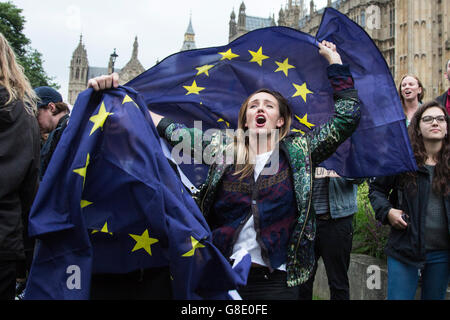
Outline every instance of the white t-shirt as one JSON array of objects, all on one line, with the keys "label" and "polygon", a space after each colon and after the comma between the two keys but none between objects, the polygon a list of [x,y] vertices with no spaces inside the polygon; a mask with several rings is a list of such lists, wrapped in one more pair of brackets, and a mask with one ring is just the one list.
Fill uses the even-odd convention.
[{"label": "white t-shirt", "polygon": [[[237,259],[242,253],[246,251],[250,254],[252,263],[255,263],[260,265],[267,266],[263,260],[261,254],[261,248],[256,240],[256,231],[254,225],[254,219],[252,215],[245,224],[241,231],[233,248],[233,252],[230,258],[231,260]],[[254,171],[254,177],[255,181],[256,181],[271,155],[273,151],[270,151],[259,155],[256,155],[256,159]],[[286,271],[286,265],[284,264],[277,269],[284,271]]]}]

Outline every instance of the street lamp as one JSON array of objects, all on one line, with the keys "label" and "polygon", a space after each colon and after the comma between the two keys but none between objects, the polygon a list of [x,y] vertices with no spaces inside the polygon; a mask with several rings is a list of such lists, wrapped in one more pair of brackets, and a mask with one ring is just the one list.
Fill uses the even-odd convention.
[{"label": "street lamp", "polygon": [[114,48],[114,51],[110,56],[111,63],[112,69],[111,73],[114,73],[114,66],[116,59],[119,56],[116,53],[116,48]]}]

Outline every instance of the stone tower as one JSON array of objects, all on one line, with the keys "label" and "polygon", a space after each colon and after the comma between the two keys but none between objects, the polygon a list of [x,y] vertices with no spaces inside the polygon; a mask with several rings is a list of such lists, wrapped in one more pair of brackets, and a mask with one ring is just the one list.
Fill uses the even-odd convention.
[{"label": "stone tower", "polygon": [[441,94],[447,87],[447,80],[443,78],[444,66],[450,57],[450,1],[431,0],[427,1],[413,0],[395,0],[395,28],[394,32],[395,36],[395,64],[397,67],[395,78],[397,84],[400,80],[401,76],[408,73],[417,75],[426,89],[425,100],[432,99]]},{"label": "stone tower", "polygon": [[238,32],[239,34],[244,33],[247,31],[246,28],[246,15],[245,10],[246,8],[244,2],[242,2],[239,9],[238,21],[237,26]]},{"label": "stone tower", "polygon": [[133,46],[132,56],[128,63],[120,70],[119,75],[119,84],[124,84],[136,77],[138,75],[145,71],[145,69],[142,65],[138,59],[138,43],[137,36],[136,36],[134,41]]},{"label": "stone tower", "polygon": [[235,35],[237,34],[237,26],[235,18],[236,18],[234,10],[234,8],[230,16],[229,29],[229,41],[231,41],[230,38]]},{"label": "stone tower", "polygon": [[[279,13],[279,19],[284,20],[284,26],[288,26],[294,28],[298,28],[299,22],[299,20],[305,16],[304,0],[294,0],[296,1],[289,0],[289,1],[284,11]],[[281,17],[280,15],[281,13],[282,15]]]},{"label": "stone tower", "polygon": [[68,97],[68,101],[72,106],[75,102],[76,98],[80,92],[86,89],[87,83],[88,71],[89,65],[86,50],[82,41],[82,35],[80,35],[80,39],[79,43],[77,47],[73,53],[70,65],[69,86]]},{"label": "stone tower", "polygon": [[184,36],[184,41],[182,47],[180,51],[190,50],[192,49],[196,49],[195,40],[195,34],[192,25],[191,17],[190,16],[189,24]]}]

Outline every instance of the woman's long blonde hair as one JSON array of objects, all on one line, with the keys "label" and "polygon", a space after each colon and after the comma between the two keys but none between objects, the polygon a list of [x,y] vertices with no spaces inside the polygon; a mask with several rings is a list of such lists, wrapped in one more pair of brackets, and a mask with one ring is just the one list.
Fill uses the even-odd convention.
[{"label": "woman's long blonde hair", "polygon": [[292,113],[287,100],[278,92],[263,88],[258,90],[252,94],[245,100],[240,109],[238,117],[238,131],[233,144],[234,149],[236,153],[235,162],[236,163],[234,175],[240,175],[241,180],[253,173],[254,169],[254,163],[251,163],[250,158],[249,138],[246,134],[247,128],[245,127],[246,121],[246,114],[249,101],[255,94],[263,92],[270,94],[278,101],[280,115],[284,120],[284,124],[279,130],[278,139],[274,142],[277,143],[289,134],[292,121]]},{"label": "woman's long blonde hair", "polygon": [[4,86],[8,93],[9,97],[5,104],[6,105],[15,100],[23,101],[27,112],[31,114],[36,114],[36,105],[37,97],[28,80],[24,73],[22,66],[17,63],[15,53],[2,33],[0,33],[0,85]]}]

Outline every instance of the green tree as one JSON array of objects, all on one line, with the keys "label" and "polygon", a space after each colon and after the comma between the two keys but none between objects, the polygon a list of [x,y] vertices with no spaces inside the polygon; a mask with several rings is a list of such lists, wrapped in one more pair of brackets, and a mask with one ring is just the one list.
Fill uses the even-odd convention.
[{"label": "green tree", "polygon": [[43,65],[42,54],[30,46],[30,40],[24,35],[23,31],[26,20],[22,15],[22,9],[18,8],[13,4],[9,2],[0,2],[0,31],[8,41],[15,52],[19,63],[23,66],[26,75],[30,81],[32,87],[43,86],[51,86],[57,89],[61,88],[58,84],[54,82],[54,78],[48,76],[44,70]]}]

